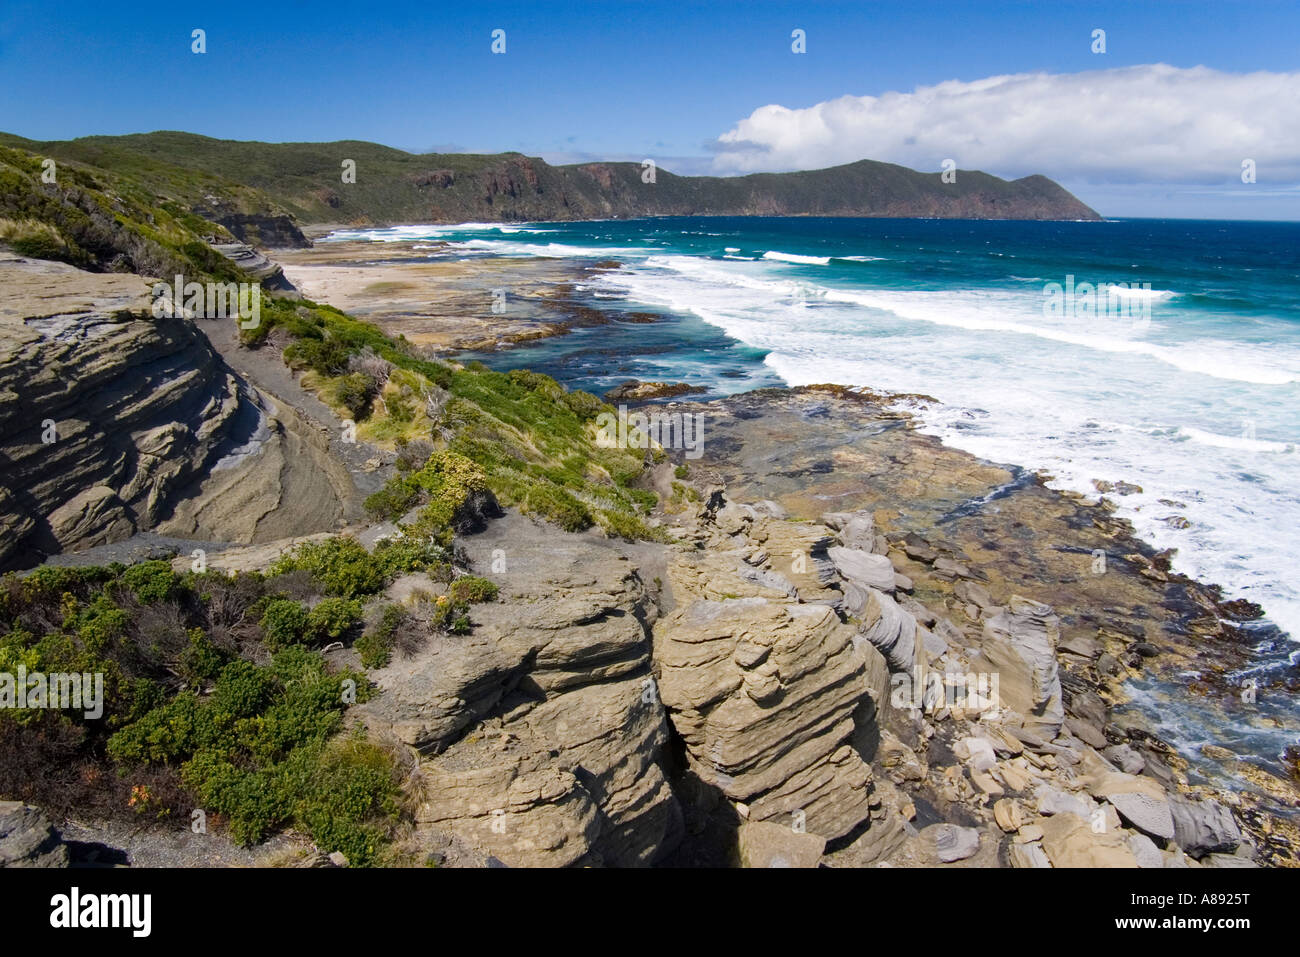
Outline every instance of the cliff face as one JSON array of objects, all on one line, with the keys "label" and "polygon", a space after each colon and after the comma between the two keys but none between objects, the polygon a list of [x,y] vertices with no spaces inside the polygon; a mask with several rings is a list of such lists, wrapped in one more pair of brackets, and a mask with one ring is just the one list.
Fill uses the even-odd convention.
[{"label": "cliff face", "polygon": [[[572,220],[686,215],[897,217],[1094,220],[1100,216],[1046,176],[1030,176],[1010,182],[982,172],[957,170],[954,183],[943,183],[941,175],[869,160],[821,170],[730,177],[678,176],[660,167],[646,183],[641,163],[595,163],[559,167],[521,154],[413,154],[365,142],[275,144],[216,140],[184,133],[162,132],[121,137],[91,137],[58,143],[41,143],[0,136],[22,149],[111,170],[125,169],[170,197],[184,192],[192,211],[220,222],[245,240],[266,245],[297,245],[302,237],[276,216],[282,209],[301,223],[359,224],[429,222]],[[355,164],[355,182],[342,182],[341,163]],[[235,208],[262,211],[257,215],[233,216]]]}]

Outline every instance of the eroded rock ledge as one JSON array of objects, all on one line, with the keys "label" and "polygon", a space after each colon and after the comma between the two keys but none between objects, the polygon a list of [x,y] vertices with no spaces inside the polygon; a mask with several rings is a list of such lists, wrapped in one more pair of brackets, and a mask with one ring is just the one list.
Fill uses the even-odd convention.
[{"label": "eroded rock ledge", "polygon": [[346,470],[330,459],[324,439],[292,408],[238,376],[214,350],[199,321],[151,316],[148,280],[131,274],[90,274],[68,265],[0,255],[0,284],[7,288],[0,316],[0,567],[29,567],[54,554],[121,541],[144,529],[201,540],[252,542],[336,527],[356,494]]},{"label": "eroded rock ledge", "polygon": [[[541,527],[514,513],[464,541],[469,567],[502,585],[500,602],[476,607],[473,635],[440,638],[377,674],[383,693],[358,712],[373,733],[391,734],[419,754],[417,839],[426,848],[458,847],[510,866],[689,864],[767,866],[1244,866],[1259,858],[1264,840],[1234,812],[1231,796],[1189,786],[1185,764],[1158,738],[1112,718],[1106,685],[1086,682],[1060,659],[1108,654],[1063,636],[1061,615],[1050,605],[1022,595],[994,596],[975,569],[951,556],[946,542],[884,535],[867,509],[823,514],[818,521],[796,521],[776,502],[735,503],[716,486],[697,509],[676,518],[677,545],[628,544]],[[981,674],[997,680],[954,698],[933,691]],[[418,577],[393,584],[394,601],[420,585]]]}]

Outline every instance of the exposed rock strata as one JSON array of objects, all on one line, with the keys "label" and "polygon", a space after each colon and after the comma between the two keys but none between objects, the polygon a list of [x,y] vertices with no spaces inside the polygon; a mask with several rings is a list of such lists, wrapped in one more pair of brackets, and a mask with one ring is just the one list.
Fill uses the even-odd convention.
[{"label": "exposed rock strata", "polygon": [[494,560],[507,563],[508,573],[498,573],[502,603],[476,606],[473,634],[434,639],[412,659],[398,659],[376,677],[385,694],[359,709],[369,725],[386,730],[420,752],[421,802],[416,826],[430,835],[447,830],[511,866],[601,863],[622,866],[652,863],[673,849],[681,834],[680,810],[661,765],[669,730],[651,671],[648,628],[656,613],[635,566],[615,548],[586,537],[539,529],[514,513],[466,542],[475,567],[490,575]]},{"label": "exposed rock strata", "polygon": [[152,317],[148,282],[139,276],[90,274],[62,264],[0,258],[0,282],[8,290],[0,311],[0,521],[0,566],[28,566],[51,554],[118,541],[145,530],[218,541],[253,542],[334,527],[345,513],[344,502],[355,493],[346,471],[330,461],[322,442],[295,412],[243,381],[215,353],[200,324],[187,318]]}]

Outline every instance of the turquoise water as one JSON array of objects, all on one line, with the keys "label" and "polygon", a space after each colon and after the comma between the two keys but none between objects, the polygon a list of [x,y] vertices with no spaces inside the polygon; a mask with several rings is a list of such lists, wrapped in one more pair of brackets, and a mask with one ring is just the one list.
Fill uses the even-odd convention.
[{"label": "turquoise water", "polygon": [[[1096,223],[822,219],[678,218],[550,224],[411,226],[337,234],[340,238],[449,241],[430,257],[547,256],[577,261],[619,259],[624,268],[599,273],[579,290],[589,303],[659,312],[664,323],[601,326],[480,358],[497,367],[536,367],[573,386],[600,392],[627,378],[691,382],[716,396],[770,384],[832,382],[933,395],[943,403],[923,413],[925,430],[986,459],[1045,470],[1055,486],[1096,496],[1093,480],[1132,482],[1143,492],[1114,498],[1141,536],[1159,548],[1176,548],[1175,568],[1260,604],[1281,630],[1300,636],[1300,451],[1300,224],[1133,220]],[[1277,655],[1297,648],[1264,627]]]}]

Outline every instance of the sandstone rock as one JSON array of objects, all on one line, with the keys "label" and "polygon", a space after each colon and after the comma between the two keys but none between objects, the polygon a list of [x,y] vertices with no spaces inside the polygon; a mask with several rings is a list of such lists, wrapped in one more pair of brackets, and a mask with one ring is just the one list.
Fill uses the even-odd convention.
[{"label": "sandstone rock", "polygon": [[882,591],[893,591],[895,576],[894,567],[887,557],[873,554],[862,550],[835,546],[829,548],[827,552],[836,570],[846,581],[864,588],[870,588]]},{"label": "sandstone rock", "polygon": [[1174,825],[1168,802],[1144,793],[1132,792],[1111,794],[1108,799],[1126,822],[1143,833],[1168,840],[1174,839]]},{"label": "sandstone rock", "polygon": [[788,827],[772,822],[745,822],[739,829],[739,849],[742,866],[753,868],[816,868],[825,849],[826,839],[813,834],[797,832]]},{"label": "sandstone rock", "polygon": [[1248,858],[1233,854],[1211,853],[1201,859],[1201,866],[1219,868],[1255,868],[1259,866],[1256,862]]},{"label": "sandstone rock", "polygon": [[1139,868],[1150,869],[1165,868],[1165,858],[1160,850],[1149,837],[1144,834],[1133,834],[1128,837],[1128,845],[1133,854]]},{"label": "sandstone rock", "polygon": [[[229,542],[261,542],[335,528],[342,519],[360,516],[359,495],[346,469],[326,453],[326,443],[293,412],[249,385],[229,370],[194,319],[151,316],[149,286],[140,275],[86,273],[68,265],[0,258],[0,283],[8,292],[0,308],[0,396],[0,435],[4,435],[6,495],[0,497],[0,509],[20,508],[27,517],[0,514],[0,566],[29,565],[50,554],[117,542],[140,531]],[[54,441],[43,442],[46,419],[55,422]],[[23,293],[36,283],[39,295]]]},{"label": "sandstone rock", "polygon": [[908,533],[902,544],[903,551],[911,558],[924,563],[934,563],[938,557],[938,553],[922,539],[913,533]]},{"label": "sandstone rock", "polygon": [[1066,716],[1064,725],[1082,742],[1095,748],[1105,748],[1108,742],[1101,730],[1097,727],[1081,719],[1070,716]]},{"label": "sandstone rock", "polygon": [[681,834],[681,812],[658,762],[669,730],[649,661],[648,625],[656,617],[638,573],[613,544],[540,528],[513,512],[483,535],[462,540],[468,555],[486,569],[502,539],[510,540],[511,574],[500,579],[500,601],[474,607],[475,630],[465,636],[433,636],[411,659],[398,658],[373,676],[384,693],[353,710],[370,728],[389,732],[426,754],[419,764],[423,799],[416,815],[417,833],[449,832],[511,867],[581,864],[639,865],[652,863],[673,847]]},{"label": "sandstone rock", "polygon": [[1109,746],[1102,750],[1102,755],[1110,761],[1120,770],[1126,773],[1136,775],[1140,774],[1145,766],[1145,760],[1139,752],[1133,750],[1127,743]]},{"label": "sandstone rock", "polygon": [[1019,828],[1015,836],[1016,843],[1030,843],[1040,841],[1043,836],[1043,831],[1041,827],[1035,824],[1026,824]]},{"label": "sandstone rock", "polygon": [[45,814],[34,806],[15,801],[0,801],[0,867],[46,868],[68,866],[69,861],[67,848]]},{"label": "sandstone rock", "polygon": [[917,628],[918,636],[921,640],[921,646],[927,657],[927,662],[932,664],[948,652],[949,647],[946,641],[934,632],[924,628]]},{"label": "sandstone rock", "polygon": [[993,746],[986,738],[975,736],[968,736],[959,740],[954,747],[954,753],[961,759],[969,763],[972,768],[983,771],[995,766],[997,761]]},{"label": "sandstone rock", "polygon": [[1050,868],[1052,864],[1040,843],[1025,843],[1023,844],[1013,844],[1008,850],[1008,856],[1011,866],[1015,868]]},{"label": "sandstone rock", "polygon": [[[968,566],[964,564],[945,557],[939,557],[933,563],[933,568],[936,576],[947,579],[969,578],[972,573]],[[978,602],[973,601],[970,603],[978,606]]]},{"label": "sandstone rock", "polygon": [[941,862],[949,863],[970,858],[978,852],[980,845],[980,832],[975,828],[942,823],[933,825],[920,832],[932,845],[936,855]]},{"label": "sandstone rock", "polygon": [[982,609],[994,607],[995,603],[989,592],[984,586],[972,581],[960,581],[954,586],[953,593],[961,601],[973,604]]},{"label": "sandstone rock", "polygon": [[[853,642],[855,632],[825,606],[781,604],[760,599],[695,602],[659,620],[654,629],[655,658],[660,672],[660,691],[671,720],[686,745],[688,761],[694,773],[732,799],[749,804],[751,822],[802,814],[807,832],[831,839],[848,832],[870,814],[870,771],[854,750],[842,744],[854,733],[853,715],[865,693],[870,646]],[[762,667],[765,682],[777,681],[775,692],[754,697],[747,675]],[[750,645],[769,649],[760,659]]]},{"label": "sandstone rock", "polygon": [[1036,822],[1043,831],[1042,847],[1054,868],[1072,867],[1103,868],[1116,867],[1134,868],[1139,865],[1122,832],[1109,829],[1101,833],[1095,832],[1087,820],[1072,814],[1060,814],[1042,818]]},{"label": "sandstone rock", "polygon": [[1059,621],[1050,607],[1018,597],[1013,598],[1009,608],[986,621],[981,652],[999,674],[999,691],[1004,704],[1025,716],[1026,727],[1054,736],[1063,722],[1064,714],[1056,655]]},{"label": "sandstone rock", "polygon": [[[938,616],[928,608],[909,596],[904,595],[898,598],[898,603],[900,607],[912,615],[918,624],[928,628],[940,629]],[[939,633],[951,642],[948,633],[940,630]],[[862,596],[865,598],[865,591]]]},{"label": "sandstone rock", "polygon": [[1037,807],[1041,815],[1055,816],[1069,814],[1087,820],[1091,820],[1095,805],[1084,796],[1069,793],[1043,784],[1036,793]]},{"label": "sandstone rock", "polygon": [[1196,859],[1212,853],[1227,853],[1235,850],[1242,840],[1241,832],[1230,810],[1215,800],[1196,801],[1181,795],[1171,794],[1168,800],[1174,827],[1174,839],[1185,852]]},{"label": "sandstone rock", "polygon": [[668,562],[667,577],[673,593],[681,603],[698,598],[717,601],[739,598],[796,599],[795,585],[788,577],[770,569],[756,568],[736,559],[740,553],[707,553],[697,556],[676,556]]},{"label": "sandstone rock", "polygon": [[845,548],[873,552],[875,544],[874,519],[869,511],[846,513],[826,513],[821,518],[821,523],[836,531],[840,542]]},{"label": "sandstone rock", "polygon": [[824,604],[839,608],[844,600],[835,569],[828,555],[828,549],[834,543],[826,526],[762,518],[750,530],[751,540],[772,554],[771,570],[789,581],[799,601],[814,604]]},{"label": "sandstone rock", "polygon": [[627,401],[643,401],[653,399],[680,396],[705,391],[702,387],[692,386],[685,383],[672,383],[631,379],[623,382],[605,393],[605,399],[610,402]]},{"label": "sandstone rock", "polygon": [[888,595],[873,589],[860,592],[850,589],[846,594],[846,611],[853,604],[860,602],[859,610],[853,612],[861,621],[861,633],[885,658],[891,671],[912,672],[918,663],[915,620]]},{"label": "sandstone rock", "polygon": [[1008,833],[1018,831],[1025,823],[1024,813],[1018,802],[1004,798],[994,803],[994,811],[995,821],[1002,830]]},{"label": "sandstone rock", "polygon": [[754,520],[755,514],[753,510],[744,504],[729,502],[715,513],[715,522],[720,530],[727,534],[734,535],[744,532]]},{"label": "sandstone rock", "polygon": [[777,502],[770,500],[761,500],[750,504],[756,516],[777,519],[785,519],[787,516],[787,510]]},{"label": "sandstone rock", "polygon": [[1094,637],[1080,633],[1076,633],[1067,637],[1063,637],[1058,646],[1058,651],[1079,656],[1088,659],[1096,659],[1103,651],[1102,643]]}]

